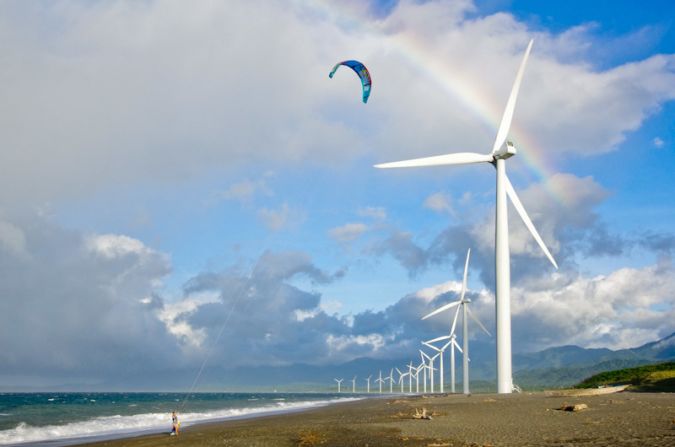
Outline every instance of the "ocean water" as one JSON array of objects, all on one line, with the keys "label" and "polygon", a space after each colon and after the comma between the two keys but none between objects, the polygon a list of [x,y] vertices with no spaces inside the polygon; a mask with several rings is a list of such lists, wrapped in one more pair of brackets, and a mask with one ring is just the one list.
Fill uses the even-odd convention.
[{"label": "ocean water", "polygon": [[194,393],[186,401],[184,393],[0,393],[0,445],[40,444],[65,445],[88,441],[94,438],[121,437],[131,434],[171,431],[171,412],[177,410],[182,428],[196,423],[234,418],[249,417],[277,412],[291,411],[327,405],[335,402],[359,399],[355,395],[288,393]]}]

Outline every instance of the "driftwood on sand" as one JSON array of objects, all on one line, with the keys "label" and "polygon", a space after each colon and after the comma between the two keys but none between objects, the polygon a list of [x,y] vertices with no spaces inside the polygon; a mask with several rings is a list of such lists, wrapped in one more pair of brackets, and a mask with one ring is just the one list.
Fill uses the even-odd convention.
[{"label": "driftwood on sand", "polygon": [[581,403],[579,404],[573,404],[571,405],[565,404],[561,407],[557,410],[574,412],[582,411],[588,409],[588,408],[587,404]]},{"label": "driftwood on sand", "polygon": [[414,416],[413,414],[413,419],[424,420],[430,420],[432,419],[431,415],[428,414],[426,408],[422,408],[422,409],[421,413],[416,407],[415,412]]}]

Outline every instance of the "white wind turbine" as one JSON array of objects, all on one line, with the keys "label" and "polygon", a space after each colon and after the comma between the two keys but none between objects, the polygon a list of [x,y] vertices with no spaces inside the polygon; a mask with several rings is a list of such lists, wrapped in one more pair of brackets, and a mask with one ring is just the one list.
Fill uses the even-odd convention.
[{"label": "white wind turbine", "polygon": [[[438,352],[439,358],[440,389],[440,393],[444,393],[444,360],[443,362],[444,353],[448,346],[451,346],[451,367],[452,391],[454,394],[455,372],[454,350],[455,346],[461,351],[462,351],[455,339],[455,335],[453,333],[452,336],[448,335],[421,342],[426,346]],[[451,340],[440,348],[436,347],[431,343],[449,339]]]},{"label": "white wind turbine", "polygon": [[507,139],[524,70],[533,43],[532,39],[528,45],[514,82],[497,134],[491,153],[487,154],[464,152],[374,165],[378,168],[393,168],[471,164],[478,163],[491,163],[496,169],[496,235],[495,239],[496,293],[497,360],[497,384],[499,393],[511,393],[513,389],[512,374],[510,295],[510,263],[507,206],[506,196],[508,196],[524,223],[551,263],[557,268],[557,264],[531,221],[506,174],[505,161],[516,153],[516,148]]},{"label": "white wind turbine", "polygon": [[414,369],[412,360],[409,364],[408,366],[409,370],[408,372],[409,380],[409,392],[412,393],[412,387],[413,369]]},{"label": "white wind turbine", "polygon": [[390,370],[390,374],[389,376],[385,378],[385,380],[389,380],[389,393],[392,394],[393,394],[393,369]]},{"label": "white wind turbine", "polygon": [[365,380],[367,381],[367,393],[370,393],[370,380],[372,376],[373,375],[369,375]]},{"label": "white wind turbine", "polygon": [[352,383],[352,393],[355,393],[356,381],[357,376],[354,376],[352,380],[351,379]]},{"label": "white wind turbine", "polygon": [[[469,394],[469,355],[468,332],[468,322],[467,317],[470,316],[488,336],[491,334],[469,309],[470,300],[465,297],[467,288],[468,268],[470,257],[470,249],[468,249],[466,258],[460,299],[454,302],[445,305],[435,310],[422,318],[423,320],[456,306],[457,306],[448,338],[455,341],[455,331],[460,309],[461,308],[463,316],[462,320],[463,330],[463,350],[460,349],[463,355],[463,390],[464,394]],[[452,380],[452,390],[454,393],[454,387],[455,383],[454,376],[454,345],[453,345],[451,362]],[[439,337],[438,341],[445,337]]]},{"label": "white wind turbine", "polygon": [[422,361],[418,366],[413,368],[416,382],[415,383],[416,389],[415,393],[419,394],[419,379],[420,371],[424,371],[426,373],[425,365]]},{"label": "white wind turbine", "polygon": [[422,362],[426,357],[428,363],[427,368],[429,370],[430,384],[430,389],[431,393],[434,393],[434,371],[437,369],[433,367],[435,359],[441,354],[439,353],[433,356],[430,356],[421,350],[420,351],[422,358]]},{"label": "white wind turbine", "polygon": [[338,387],[338,393],[342,392],[341,391],[341,384],[344,379],[336,379],[338,378],[334,379],[337,383]]},{"label": "white wind turbine", "polygon": [[428,360],[429,357],[421,350],[419,350],[421,359],[421,364],[420,368],[422,368],[423,374],[423,390],[425,394],[427,391],[427,375],[428,367],[426,364],[425,359],[425,355]]},{"label": "white wind turbine", "polygon": [[398,383],[400,384],[400,391],[402,395],[404,392],[404,382],[403,380],[408,373],[404,373],[397,368],[395,368],[399,375]]},{"label": "white wind turbine", "polygon": [[384,381],[382,377],[382,372],[380,369],[379,374],[379,378],[374,381],[377,383],[379,383],[379,392],[381,395],[382,391],[382,384]]}]

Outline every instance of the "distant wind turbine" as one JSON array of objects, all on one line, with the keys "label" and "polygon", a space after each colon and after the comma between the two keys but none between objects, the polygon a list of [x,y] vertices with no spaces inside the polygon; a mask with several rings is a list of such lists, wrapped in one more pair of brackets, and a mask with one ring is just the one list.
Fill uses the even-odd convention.
[{"label": "distant wind turbine", "polygon": [[[463,350],[460,349],[463,355],[463,390],[464,394],[469,394],[469,350],[468,323],[467,316],[471,317],[487,335],[491,334],[469,309],[470,300],[465,297],[467,288],[468,268],[471,250],[469,248],[466,258],[460,299],[454,302],[445,305],[435,310],[422,318],[422,320],[426,319],[439,313],[457,306],[450,331],[449,338],[454,341],[455,331],[460,309],[461,308],[463,315],[462,321],[463,329]],[[451,367],[452,375],[452,389],[453,393],[455,384],[454,375],[454,344],[451,351],[452,355],[451,359],[452,363]],[[439,337],[436,341],[444,338]]]},{"label": "distant wind turbine", "polygon": [[507,176],[505,163],[508,158],[516,154],[516,148],[507,139],[513,116],[517,97],[527,60],[533,44],[532,39],[528,45],[506,105],[491,153],[487,154],[464,152],[375,165],[378,168],[392,168],[457,165],[480,163],[491,163],[496,169],[496,218],[495,222],[496,232],[495,243],[496,289],[497,365],[498,393],[509,393],[513,392],[512,369],[510,293],[510,262],[507,205],[506,197],[508,196],[524,223],[551,263],[557,268],[557,264],[530,219]]},{"label": "distant wind turbine", "polygon": [[400,391],[403,395],[404,391],[404,383],[403,379],[409,374],[401,371],[397,368],[395,368],[399,375],[398,383],[400,384]]},{"label": "distant wind turbine", "polygon": [[382,372],[380,369],[378,379],[375,380],[376,383],[379,383],[379,392],[381,395],[382,391],[382,385],[384,381],[382,377]]},{"label": "distant wind turbine", "polygon": [[353,376],[355,377],[351,380],[352,382],[352,393],[355,393],[356,380],[357,376]]},{"label": "distant wind turbine", "polygon": [[413,367],[415,379],[415,392],[419,394],[420,390],[419,389],[419,380],[420,372],[423,371],[425,372],[425,366],[423,362],[421,364],[414,368]]},{"label": "distant wind turbine", "polygon": [[425,361],[425,355],[427,359],[428,357],[421,349],[419,350],[421,359],[421,363],[424,367],[423,372],[423,392],[426,393],[427,391],[427,375],[428,367]]},{"label": "distant wind turbine", "polygon": [[390,370],[390,375],[385,379],[388,380],[389,380],[389,393],[392,394],[393,394],[393,369]]},{"label": "distant wind turbine", "polygon": [[439,355],[439,352],[433,356],[430,356],[424,352],[425,351],[420,350],[423,360],[423,362],[426,357],[427,363],[427,369],[429,370],[430,382],[430,392],[433,393],[435,392],[434,383],[434,373],[435,369],[433,365],[435,360]]},{"label": "distant wind turbine", "polygon": [[341,384],[344,379],[336,379],[338,378],[334,379],[337,383],[338,387],[338,393],[342,392],[341,391]]},{"label": "distant wind turbine", "polygon": [[[452,387],[452,391],[454,394],[454,376],[455,372],[454,367],[454,349],[455,345],[460,348],[455,339],[455,334],[445,336],[439,337],[434,339],[421,342],[426,346],[438,352],[439,358],[440,391],[442,393],[444,393],[444,361],[443,359],[445,350],[448,346],[452,346],[451,351],[451,367]],[[446,344],[439,348],[432,344],[438,341],[446,340],[451,339]]]},{"label": "distant wind turbine", "polygon": [[365,380],[367,381],[367,393],[370,393],[370,380],[372,376],[373,375],[369,375]]}]

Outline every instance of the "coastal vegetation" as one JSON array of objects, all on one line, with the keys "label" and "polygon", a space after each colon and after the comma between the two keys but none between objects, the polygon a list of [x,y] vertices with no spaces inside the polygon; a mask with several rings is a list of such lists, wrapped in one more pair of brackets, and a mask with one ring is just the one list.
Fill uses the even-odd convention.
[{"label": "coastal vegetation", "polygon": [[675,360],[666,362],[608,371],[603,372],[592,376],[575,385],[575,388],[593,388],[616,385],[630,385],[629,390],[634,391],[657,392],[675,392]]}]

